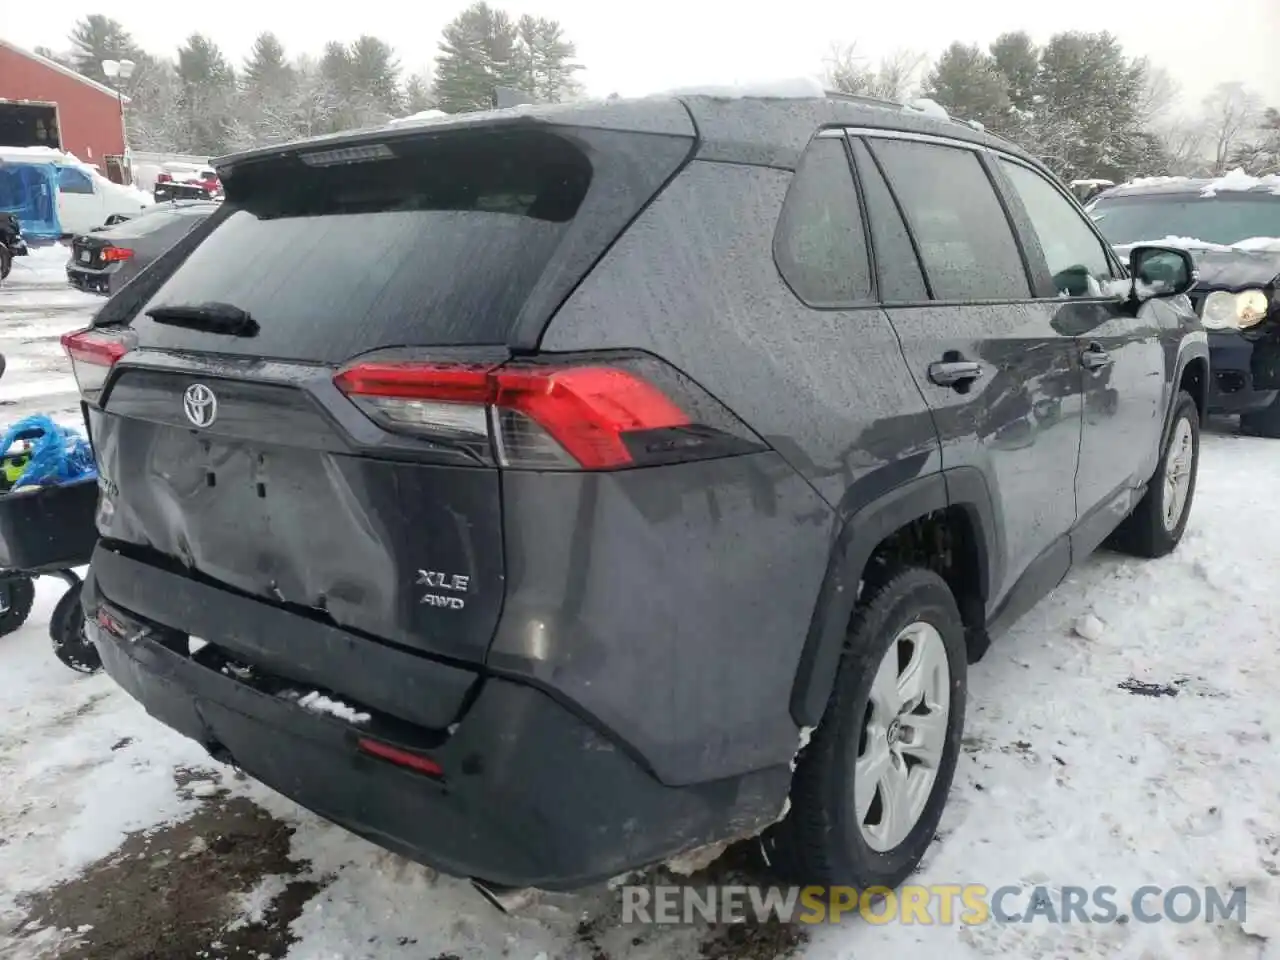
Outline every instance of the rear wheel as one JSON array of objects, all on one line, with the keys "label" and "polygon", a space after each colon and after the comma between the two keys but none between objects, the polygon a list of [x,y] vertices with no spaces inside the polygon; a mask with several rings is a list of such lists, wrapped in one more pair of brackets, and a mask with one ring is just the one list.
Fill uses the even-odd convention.
[{"label": "rear wheel", "polygon": [[77,583],[64,594],[55,607],[50,620],[50,632],[55,656],[65,665],[78,672],[92,673],[101,668],[101,659],[96,647],[88,637],[84,627],[84,617],[81,602],[82,584]]},{"label": "rear wheel", "polygon": [[934,836],[956,767],[965,710],[967,661],[963,625],[951,590],[935,572],[910,568],[879,588],[854,619],[830,703],[819,727],[797,761],[788,816],[766,837],[766,848],[777,871],[794,883],[895,888],[918,866]]},{"label": "rear wheel", "polygon": [[12,264],[12,252],[0,241],[0,282],[7,278],[11,270]]},{"label": "rear wheel", "polygon": [[30,577],[19,575],[0,578],[0,636],[9,634],[20,628],[25,622],[31,610],[34,599],[34,584]]}]

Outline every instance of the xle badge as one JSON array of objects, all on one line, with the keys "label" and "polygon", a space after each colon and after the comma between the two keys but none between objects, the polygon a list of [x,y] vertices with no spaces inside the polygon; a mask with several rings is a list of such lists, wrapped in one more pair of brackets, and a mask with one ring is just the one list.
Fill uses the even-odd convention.
[{"label": "xle badge", "polygon": [[421,603],[437,607],[459,610],[465,607],[465,599],[459,596],[449,594],[465,594],[469,588],[469,576],[433,571],[419,570],[417,584],[428,588],[429,591],[447,591],[447,593],[428,592],[421,599]]}]

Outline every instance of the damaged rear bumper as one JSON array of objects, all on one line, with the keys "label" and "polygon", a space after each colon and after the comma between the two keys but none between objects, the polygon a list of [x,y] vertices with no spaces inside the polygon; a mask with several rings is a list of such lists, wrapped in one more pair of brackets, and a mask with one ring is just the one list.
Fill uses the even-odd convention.
[{"label": "damaged rear bumper", "polygon": [[[343,657],[340,631],[278,608],[123,556],[99,544],[83,592],[88,627],[108,673],[155,717],[303,806],[388,849],[455,876],[475,878],[495,885],[562,890],[578,888],[765,825],[777,816],[790,782],[787,767],[686,787],[665,787],[594,724],[536,687],[397,652],[400,678],[378,674],[380,643],[351,637],[353,653],[366,655],[366,673],[389,684],[387,697],[341,698],[370,717],[359,724],[312,711],[279,694],[279,684],[227,666],[227,651],[273,646],[288,616],[296,636],[279,639],[283,646],[310,639],[315,657]],[[437,776],[413,771],[360,749],[364,738],[429,757],[440,768]],[[167,627],[176,622],[204,629],[207,648],[187,653],[187,636]],[[418,707],[410,695],[415,688],[421,701],[436,697],[444,708]],[[437,728],[420,722],[448,717],[453,721]]]}]

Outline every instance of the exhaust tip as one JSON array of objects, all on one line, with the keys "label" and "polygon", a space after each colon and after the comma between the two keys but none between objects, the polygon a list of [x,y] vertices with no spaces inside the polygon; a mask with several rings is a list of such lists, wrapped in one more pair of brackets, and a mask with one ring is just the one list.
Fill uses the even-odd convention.
[{"label": "exhaust tip", "polygon": [[506,887],[488,884],[473,877],[470,882],[480,895],[496,908],[503,913],[509,915],[519,912],[531,904],[536,897],[538,891],[532,887],[518,888]]}]

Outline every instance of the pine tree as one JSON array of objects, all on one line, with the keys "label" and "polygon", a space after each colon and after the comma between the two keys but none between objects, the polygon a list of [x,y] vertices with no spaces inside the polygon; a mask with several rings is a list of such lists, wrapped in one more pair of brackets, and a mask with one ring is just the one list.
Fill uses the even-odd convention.
[{"label": "pine tree", "polygon": [[1012,107],[1019,111],[1030,111],[1033,107],[1040,62],[1039,52],[1026,32],[1013,32],[1000,35],[989,47],[994,66],[1005,79],[1007,96]]},{"label": "pine tree", "polygon": [[194,33],[178,51],[177,72],[182,91],[181,97],[188,121],[186,133],[189,152],[213,155],[224,151],[229,144],[233,115],[235,88],[234,71],[216,44],[202,34]]},{"label": "pine tree", "polygon": [[400,114],[402,106],[399,84],[399,66],[390,45],[377,38],[365,35],[358,38],[350,47],[348,59],[354,104],[365,116],[360,117],[360,126],[372,122],[382,122]]},{"label": "pine tree", "polygon": [[558,21],[524,15],[517,23],[518,50],[516,57],[521,78],[519,84],[521,89],[543,102],[560,102],[577,96],[581,89],[574,75],[583,68],[575,62],[576,52],[575,45],[565,38],[563,28]]},{"label": "pine tree", "polygon": [[924,95],[934,100],[956,116],[977,121],[997,132],[1007,127],[1011,108],[1006,79],[997,68],[993,58],[975,46],[955,42],[944,51],[925,83]]},{"label": "pine tree", "polygon": [[293,70],[287,59],[283,45],[272,32],[264,32],[257,37],[243,68],[242,79],[246,92],[253,96],[287,97],[292,91],[294,79]]},{"label": "pine tree", "polygon": [[70,34],[72,46],[71,64],[76,71],[98,82],[110,85],[113,81],[106,77],[101,66],[103,60],[138,59],[143,52],[120,22],[100,14],[91,14],[77,21]]},{"label": "pine tree", "polygon": [[1141,169],[1134,169],[1150,146],[1144,139],[1139,112],[1146,80],[1146,64],[1128,59],[1116,39],[1109,33],[1068,32],[1054,35],[1042,51],[1036,86],[1032,147],[1065,179],[1096,177],[1120,180]]},{"label": "pine tree", "polygon": [[411,76],[405,84],[404,93],[404,110],[408,115],[416,114],[434,108],[436,104],[429,75],[418,73]]},{"label": "pine tree", "polygon": [[516,27],[504,12],[496,10],[482,0],[465,9],[444,28],[437,57],[436,94],[439,108],[450,113],[486,109],[491,105],[495,85],[519,87],[523,81],[522,66],[518,53],[518,36]]}]

